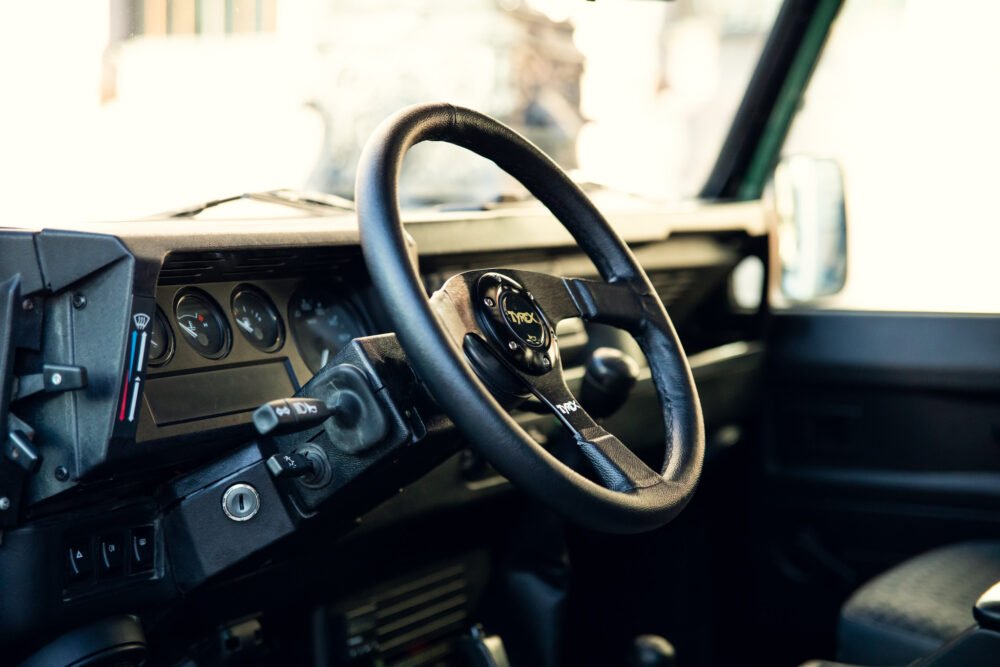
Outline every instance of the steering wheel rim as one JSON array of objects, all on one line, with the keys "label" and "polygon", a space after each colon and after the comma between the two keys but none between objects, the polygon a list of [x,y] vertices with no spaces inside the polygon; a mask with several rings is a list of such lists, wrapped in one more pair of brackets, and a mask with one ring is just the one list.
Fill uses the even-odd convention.
[{"label": "steering wheel rim", "polygon": [[[488,459],[500,473],[572,520],[594,529],[618,533],[639,532],[665,525],[683,509],[695,491],[704,458],[704,427],[697,390],[682,347],[660,299],[630,250],[588,198],[552,160],[512,129],[481,113],[447,104],[428,104],[405,108],[378,126],[361,153],[356,186],[356,205],[366,265],[412,366],[437,402],[469,440],[471,446]],[[602,459],[633,483],[616,490],[591,480],[569,467],[532,439],[504,409],[469,364],[453,326],[445,324],[440,302],[432,305],[425,292],[400,218],[397,184],[402,162],[409,148],[424,141],[443,141],[465,148],[493,162],[524,185],[560,221],[594,263],[605,282],[563,280],[570,302],[586,320],[608,322],[629,330],[645,352],[663,412],[666,435],[666,454],[661,472],[651,471],[619,443]],[[531,273],[503,272],[540,285],[555,285]],[[592,438],[577,436],[578,443],[590,446]],[[468,311],[451,320],[468,320]],[[654,477],[634,469],[639,464]],[[528,382],[534,376],[520,373]]]}]

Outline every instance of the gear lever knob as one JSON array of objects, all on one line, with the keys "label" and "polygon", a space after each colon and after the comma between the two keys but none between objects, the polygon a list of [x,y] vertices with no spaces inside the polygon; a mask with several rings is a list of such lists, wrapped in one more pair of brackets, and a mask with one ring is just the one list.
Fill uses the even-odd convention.
[{"label": "gear lever knob", "polygon": [[639,376],[639,365],[633,358],[617,349],[608,347],[601,347],[594,350],[586,366],[579,398],[581,404],[588,413],[596,418],[608,417],[617,411],[626,401]]},{"label": "gear lever knob", "polygon": [[676,667],[677,663],[675,650],[671,643],[662,637],[655,635],[641,635],[634,640],[628,663],[628,667]]}]

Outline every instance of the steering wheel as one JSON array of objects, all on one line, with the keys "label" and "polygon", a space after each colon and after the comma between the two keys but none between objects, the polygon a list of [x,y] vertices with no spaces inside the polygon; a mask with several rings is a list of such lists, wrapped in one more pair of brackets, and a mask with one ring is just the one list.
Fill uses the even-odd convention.
[{"label": "steering wheel", "polygon": [[[693,496],[703,464],[704,426],[697,391],[684,351],[661,301],[634,255],[588,198],[550,158],[512,129],[481,113],[444,103],[408,107],[384,121],[373,133],[361,155],[356,185],[356,206],[366,264],[402,346],[419,378],[476,450],[504,476],[573,521],[593,529],[619,533],[639,532],[660,527],[676,516]],[[397,188],[402,161],[409,148],[423,141],[445,141],[491,160],[524,185],[562,223],[597,267],[603,282],[503,269],[468,271],[453,277],[428,299],[400,219]],[[654,471],[586,413],[569,390],[564,379],[555,326],[560,320],[576,317],[621,328],[633,336],[647,357],[665,425],[666,451],[661,472]],[[532,395],[547,407],[569,432],[593,471],[590,476],[579,473],[532,439],[503,406]]]}]

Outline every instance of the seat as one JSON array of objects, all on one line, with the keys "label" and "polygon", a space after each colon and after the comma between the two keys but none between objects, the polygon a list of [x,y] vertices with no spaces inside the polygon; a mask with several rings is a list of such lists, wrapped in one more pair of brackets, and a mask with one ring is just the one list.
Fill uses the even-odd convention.
[{"label": "seat", "polygon": [[871,580],[856,591],[842,608],[838,632],[838,660],[861,665],[905,665],[929,653],[975,624],[972,609],[978,597],[1000,579],[1000,542],[982,542],[963,543],[939,548],[908,560]]}]

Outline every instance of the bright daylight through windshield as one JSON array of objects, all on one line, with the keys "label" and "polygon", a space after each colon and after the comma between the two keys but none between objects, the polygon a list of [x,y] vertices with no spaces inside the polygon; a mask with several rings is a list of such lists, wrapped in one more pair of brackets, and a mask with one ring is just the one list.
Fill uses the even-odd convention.
[{"label": "bright daylight through windshield", "polygon": [[[8,216],[18,220],[109,219],[140,216],[249,191],[282,188],[308,189],[350,196],[360,146],[379,121],[405,104],[443,100],[482,110],[519,129],[580,178],[626,192],[673,200],[696,194],[718,150],[775,13],[777,2],[580,2],[573,0],[307,0],[75,0],[52,3],[5,3],[0,9],[0,52],[5,103],[0,111],[0,174]],[[421,146],[410,157],[403,183],[404,205],[472,205],[519,193],[512,181],[481,160],[450,147]]]}]

